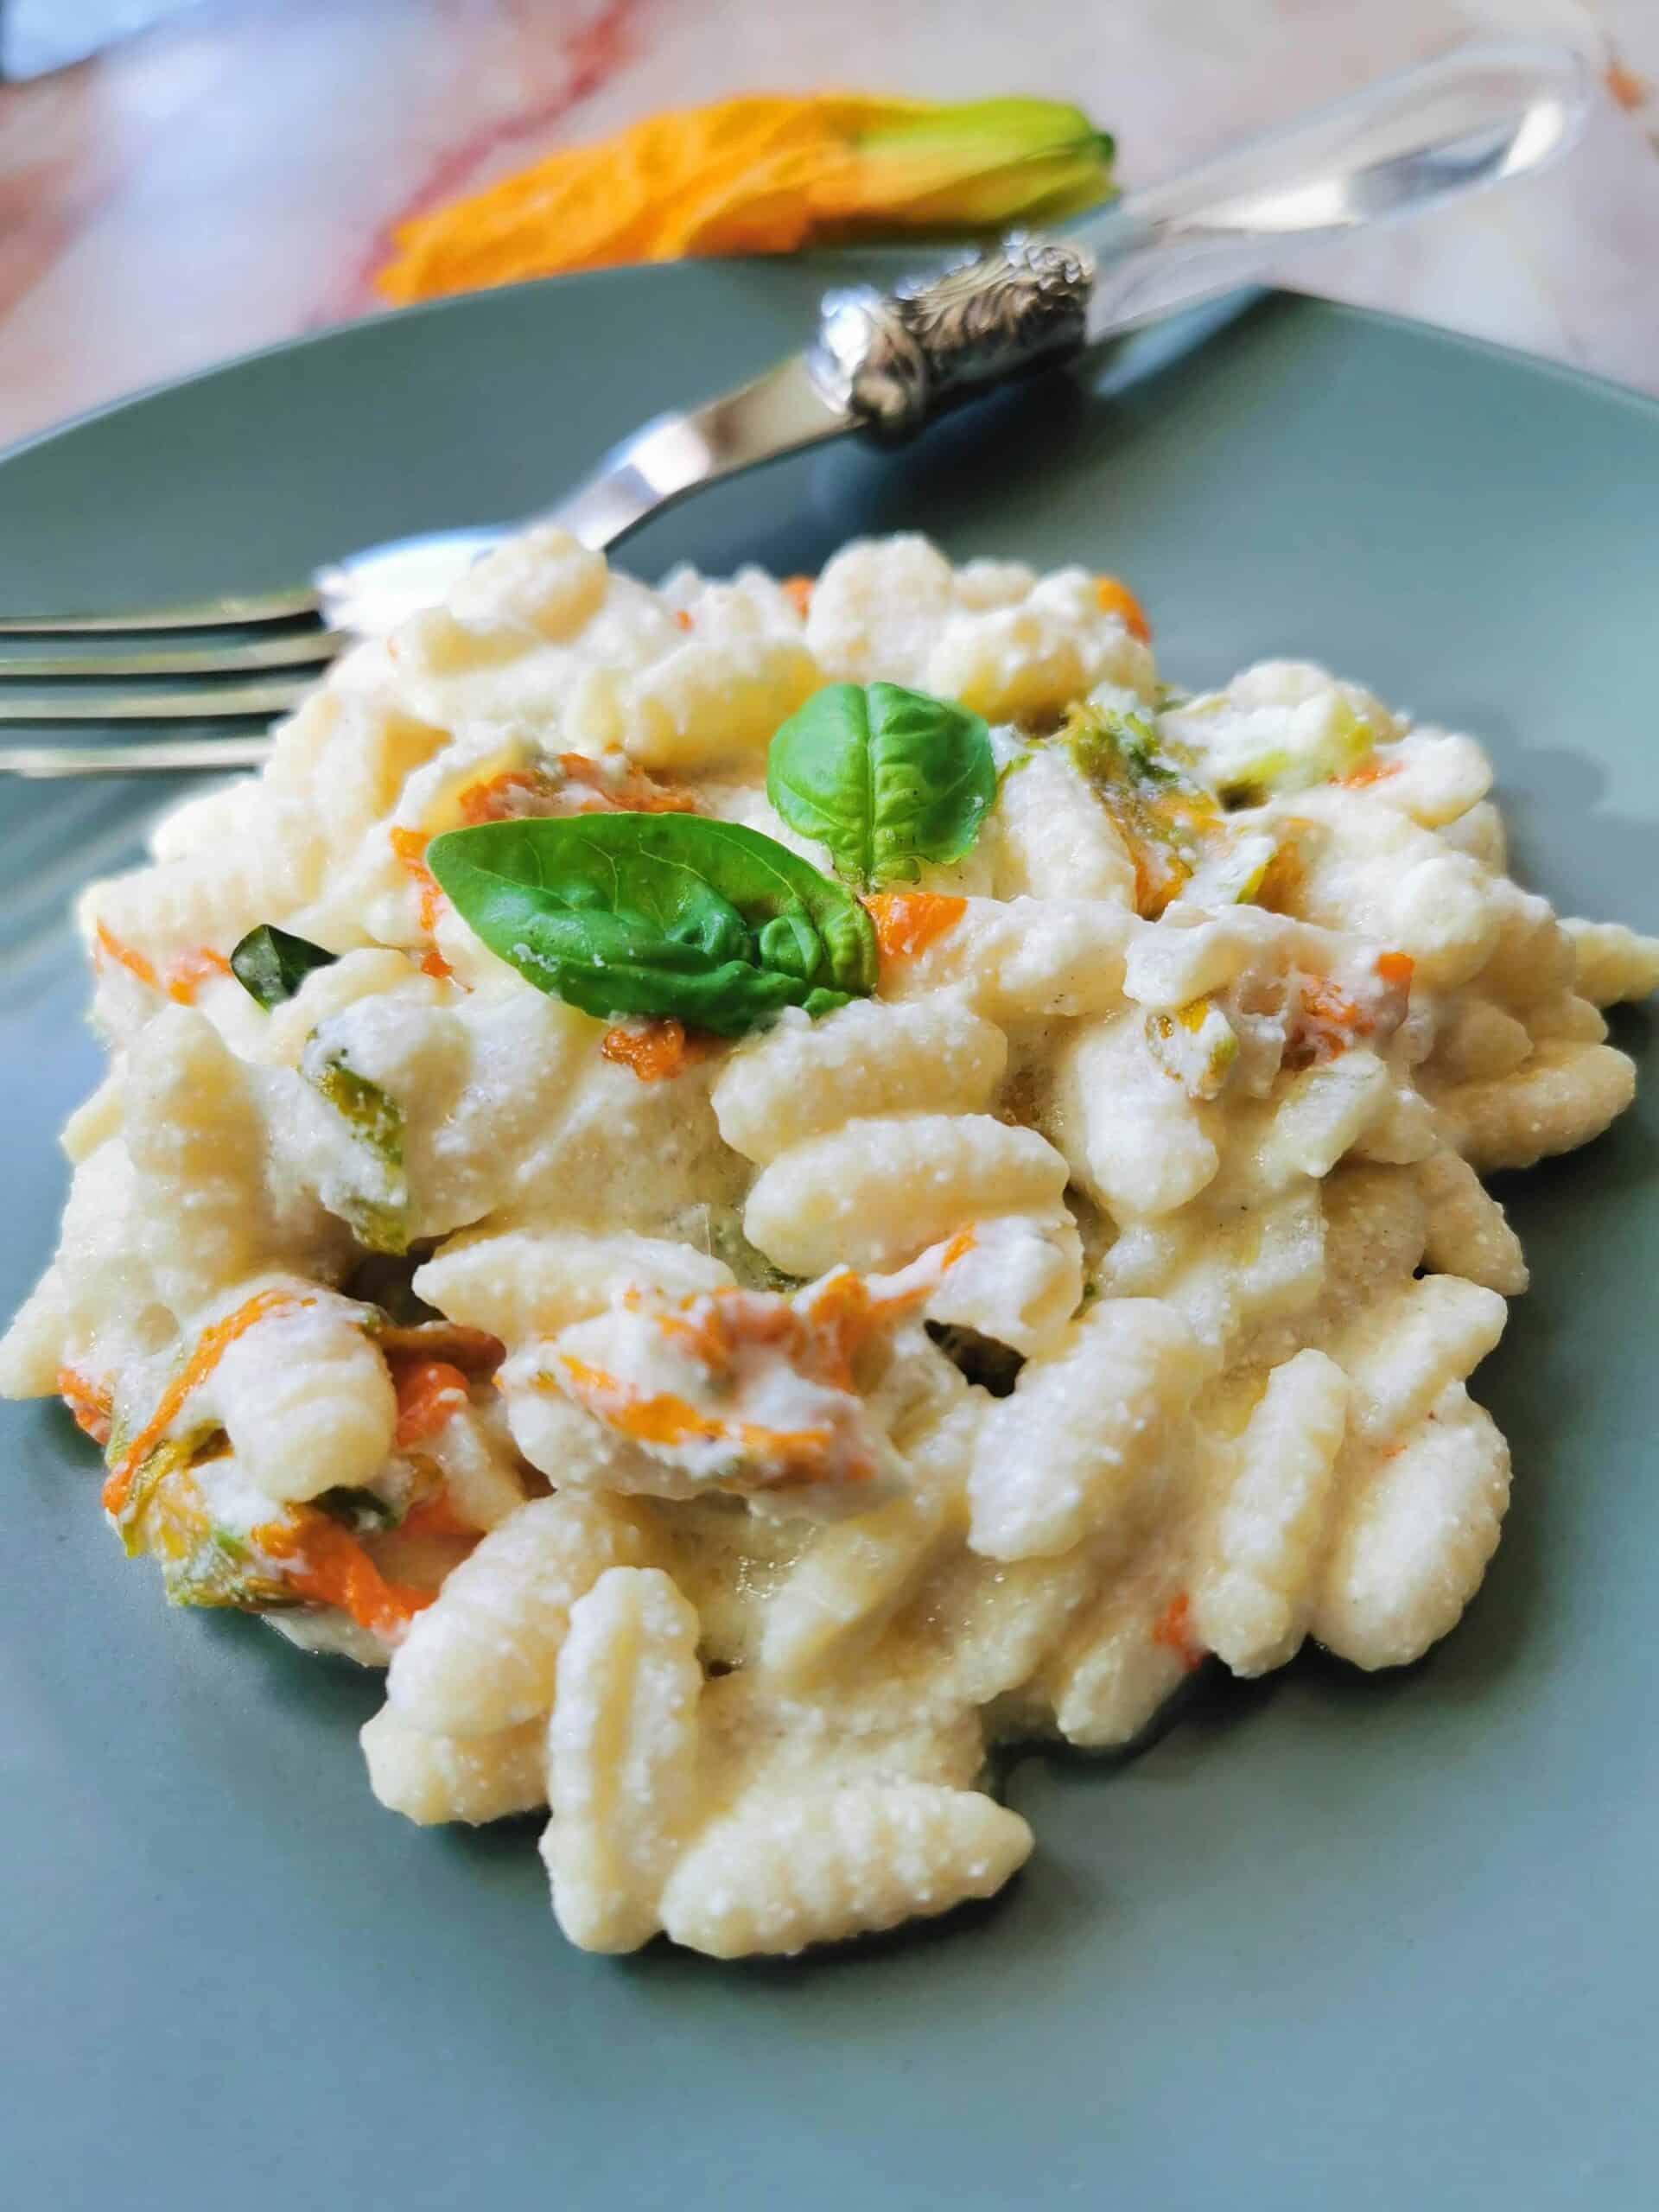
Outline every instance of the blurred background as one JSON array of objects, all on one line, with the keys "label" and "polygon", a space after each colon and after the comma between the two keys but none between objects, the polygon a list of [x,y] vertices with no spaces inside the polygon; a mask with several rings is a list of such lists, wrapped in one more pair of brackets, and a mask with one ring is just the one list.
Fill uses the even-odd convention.
[{"label": "blurred background", "polygon": [[1659,0],[1033,0],[971,9],[951,0],[0,0],[0,445],[128,390],[379,307],[371,283],[399,223],[556,148],[609,133],[655,110],[752,91],[870,90],[956,100],[1012,91],[1072,100],[1118,138],[1122,185],[1152,181],[1221,145],[1466,38],[1503,33],[1569,36],[1592,54],[1605,91],[1586,141],[1560,170],[1320,262],[1298,280],[1337,296],[1417,315],[1659,390]]}]

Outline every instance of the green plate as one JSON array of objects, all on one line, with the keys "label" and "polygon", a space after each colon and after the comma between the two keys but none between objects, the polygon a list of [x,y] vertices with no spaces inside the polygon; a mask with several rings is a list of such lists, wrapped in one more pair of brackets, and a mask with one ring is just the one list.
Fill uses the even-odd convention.
[{"label": "green plate", "polygon": [[[417,1832],[371,1800],[353,1734],[378,1701],[373,1678],[301,1656],[251,1622],[164,1612],[150,1572],[124,1564],[99,1516],[94,1460],[55,1408],[5,1409],[6,1995],[0,2069],[11,2110],[4,2196],[22,2212],[292,2212],[296,2203],[422,2211],[465,2202],[731,2212],[1155,2207],[1172,2212],[1393,2212],[1653,2204],[1659,2133],[1653,2078],[1659,1773],[1648,1682],[1659,1524],[1650,1284],[1659,1259],[1659,1057],[1639,1016],[1615,1033],[1647,1064],[1644,1100],[1610,1137],[1507,1192],[1537,1282],[1478,1384],[1516,1446],[1516,1505],[1489,1583],[1463,1627],[1420,1668],[1371,1680],[1315,1658],[1250,1689],[1203,1677],[1185,1713],[1135,1759],[1023,1757],[1009,1785],[1039,1847],[1005,1898],[912,1936],[789,1963],[722,1967],[658,1946],[620,1962],[574,1953],[556,1932],[527,1822],[480,1834]],[[626,559],[647,575],[683,556],[808,572],[852,534],[922,526],[949,549],[1121,570],[1151,607],[1167,670],[1206,683],[1264,653],[1306,653],[1493,746],[1523,874],[1562,905],[1659,928],[1659,671],[1654,610],[1659,409],[1575,377],[1376,317],[1280,296],[1159,366],[1144,347],[1091,391],[1049,383],[901,456],[840,448],[715,493],[636,538]],[[281,582],[340,549],[420,525],[519,512],[555,494],[608,442],[658,408],[715,390],[798,342],[823,269],[736,264],[603,276],[499,293],[341,330],[137,400],[19,451],[0,466],[0,606],[124,602]],[[65,1177],[53,1135],[97,1067],[61,909],[79,879],[121,857],[155,793],[124,785],[8,793],[1,1046],[10,1216],[0,1261],[8,1306],[49,1253]]]}]

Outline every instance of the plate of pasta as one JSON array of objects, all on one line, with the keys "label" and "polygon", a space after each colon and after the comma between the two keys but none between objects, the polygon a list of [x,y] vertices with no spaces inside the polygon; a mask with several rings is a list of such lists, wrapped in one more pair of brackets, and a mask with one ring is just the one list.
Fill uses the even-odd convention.
[{"label": "plate of pasta", "polygon": [[[1562,2152],[1540,2082],[1635,2170],[1644,2131],[1615,2021],[1651,1968],[1652,1782],[1605,1766],[1637,1719],[1643,1546],[1654,1539],[1643,1286],[1656,1235],[1644,1005],[1659,982],[1647,833],[1659,792],[1637,557],[1659,416],[1624,396],[1402,325],[1282,298],[1223,330],[938,432],[912,455],[802,459],[654,524],[611,563],[551,528],[513,535],[438,606],[347,654],[278,732],[267,768],[169,792],[31,795],[17,812],[4,1019],[17,1186],[0,1379],[20,1471],[21,1843],[56,1904],[26,1924],[42,2008],[12,2063],[42,2080],[40,2202],[182,2202],[168,2161],[188,2130],[200,2190],[276,2205],[300,2119],[343,2190],[436,2205],[482,2153],[521,2188],[556,2157],[592,2202],[1069,2202],[1109,2142],[1125,2200],[1331,2202],[1509,2202]],[[553,479],[679,388],[773,351],[817,274],[732,266],[534,286],[336,333],[112,410],[0,462],[39,557],[0,550],[0,588],[20,597],[137,598],[270,513],[258,561],[286,563],[522,490],[526,453]],[[50,2114],[105,2034],[146,2075],[138,2128],[53,2131]],[[197,459],[158,523],[144,472],[188,430]],[[1504,2139],[1471,2179],[1470,2116],[1497,2100]],[[1543,526],[1569,448],[1580,538]],[[1543,1869],[1572,1881],[1577,1917],[1540,1922]],[[664,313],[684,320],[690,361],[644,342]],[[1176,2113],[1196,2089],[1229,2126],[1183,2133]],[[92,533],[80,489],[123,484]],[[396,2096],[395,2141],[359,2115]]]}]

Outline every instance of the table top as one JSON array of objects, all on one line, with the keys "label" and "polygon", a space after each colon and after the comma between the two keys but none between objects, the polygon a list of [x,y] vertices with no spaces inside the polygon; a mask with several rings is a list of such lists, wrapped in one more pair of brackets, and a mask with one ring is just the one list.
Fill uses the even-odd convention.
[{"label": "table top", "polygon": [[653,109],[747,91],[849,85],[950,99],[1013,90],[1072,99],[1118,136],[1124,181],[1148,182],[1221,146],[1471,35],[1542,32],[1598,41],[1609,87],[1579,150],[1548,175],[1300,265],[1291,275],[1304,287],[1427,318],[1659,391],[1659,13],[1648,0],[1392,0],[1386,10],[1307,0],[1022,0],[1019,9],[965,11],[949,0],[844,0],[834,10],[780,9],[771,0],[213,0],[83,65],[0,91],[0,445],[129,391],[376,307],[370,278],[398,221],[561,143],[604,134]]}]

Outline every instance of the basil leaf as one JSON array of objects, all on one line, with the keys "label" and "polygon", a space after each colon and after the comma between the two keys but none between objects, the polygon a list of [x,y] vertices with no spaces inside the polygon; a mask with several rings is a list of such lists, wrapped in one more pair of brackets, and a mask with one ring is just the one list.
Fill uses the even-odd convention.
[{"label": "basil leaf", "polygon": [[874,989],[878,958],[873,925],[851,894],[776,841],[743,825],[690,815],[622,813],[512,820],[448,832],[432,840],[425,861],[453,906],[486,947],[541,989],[597,1016],[672,1016],[717,1034],[739,1035],[792,1005],[815,1016]]},{"label": "basil leaf", "polygon": [[308,941],[268,924],[252,929],[241,938],[230,956],[230,966],[238,981],[264,1009],[270,1010],[295,995],[308,974],[335,961],[339,957]]},{"label": "basil leaf", "polygon": [[961,858],[972,846],[996,792],[996,768],[984,720],[954,704],[885,682],[863,687],[843,683],[814,696],[775,732],[768,753],[767,796],[788,826],[828,847],[837,874],[861,890],[917,879],[922,862],[948,863]]}]

